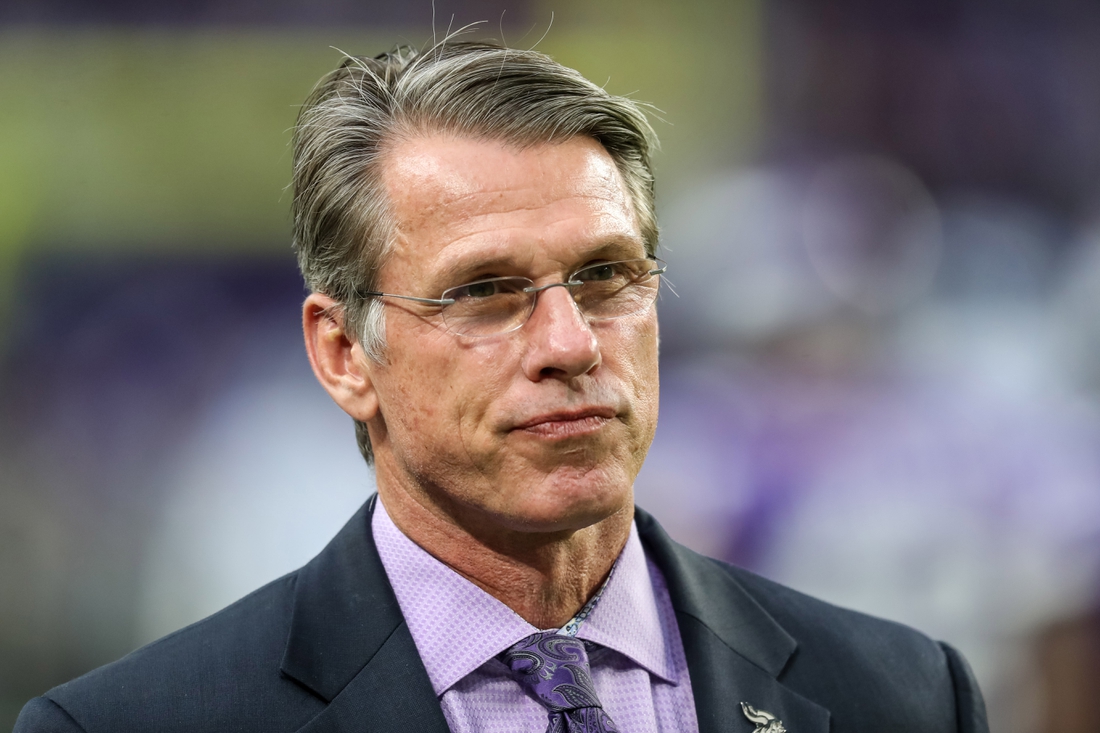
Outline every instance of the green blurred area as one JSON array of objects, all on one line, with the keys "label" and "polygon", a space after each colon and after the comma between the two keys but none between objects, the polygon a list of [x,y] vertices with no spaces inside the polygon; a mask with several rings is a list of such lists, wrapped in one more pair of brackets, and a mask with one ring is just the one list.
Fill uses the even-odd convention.
[{"label": "green blurred area", "polygon": [[[146,247],[186,241],[189,246],[270,247],[285,242],[287,229],[288,142],[297,107],[316,80],[340,60],[335,47],[354,53],[376,53],[398,40],[422,41],[408,33],[173,32],[153,30],[7,30],[0,35],[0,247],[6,252],[30,245],[76,247]],[[592,18],[570,26],[556,20],[538,47],[612,90],[655,105],[670,124],[657,123],[665,148],[658,165],[671,172],[735,157],[754,137],[758,112],[758,12],[750,3],[731,3],[719,19],[633,9],[629,28]]]},{"label": "green blurred area", "polygon": [[[0,128],[0,244],[7,252],[32,246],[121,248],[174,246],[246,248],[282,246],[287,238],[287,183],[290,165],[288,143],[297,107],[317,78],[339,58],[327,39],[280,35],[146,31],[7,32],[0,40]],[[364,45],[379,46],[383,41],[364,39]]]}]

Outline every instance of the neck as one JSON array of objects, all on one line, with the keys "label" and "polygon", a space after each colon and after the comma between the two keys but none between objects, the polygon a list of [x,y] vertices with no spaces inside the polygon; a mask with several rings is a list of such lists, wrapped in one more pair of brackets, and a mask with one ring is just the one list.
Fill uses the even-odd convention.
[{"label": "neck", "polygon": [[439,507],[403,488],[379,480],[379,494],[387,512],[397,527],[418,545],[503,603],[535,627],[541,629],[557,628],[568,622],[604,582],[628,538],[633,517],[632,503],[600,521],[579,529],[548,531],[519,531],[497,526],[489,519],[458,507]]}]

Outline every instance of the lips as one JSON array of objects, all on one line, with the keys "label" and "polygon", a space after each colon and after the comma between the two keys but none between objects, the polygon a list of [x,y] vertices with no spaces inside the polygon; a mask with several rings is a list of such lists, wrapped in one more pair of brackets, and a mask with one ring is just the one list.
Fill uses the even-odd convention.
[{"label": "lips", "polygon": [[515,425],[514,430],[552,437],[569,437],[589,433],[597,430],[616,416],[616,412],[612,407],[591,406],[545,413],[528,419]]}]

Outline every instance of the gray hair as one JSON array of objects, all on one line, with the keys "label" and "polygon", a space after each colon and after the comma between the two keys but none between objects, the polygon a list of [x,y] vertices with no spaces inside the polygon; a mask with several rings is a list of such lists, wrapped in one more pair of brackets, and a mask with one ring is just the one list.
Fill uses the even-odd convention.
[{"label": "gray hair", "polygon": [[[638,103],[610,94],[575,71],[536,51],[509,49],[491,42],[443,42],[420,52],[405,46],[373,58],[350,57],[319,81],[300,111],[293,139],[293,235],[299,266],[309,289],[333,298],[343,311],[346,333],[357,339],[368,357],[381,362],[384,354],[384,316],[380,300],[362,298],[358,293],[375,289],[379,273],[391,247],[392,227],[382,176],[386,153],[404,138],[436,133],[499,141],[523,147],[589,136],[602,144],[616,164],[630,195],[648,255],[654,255],[658,238],[650,155],[657,139]],[[366,462],[374,462],[365,423],[356,420],[356,437]]]}]

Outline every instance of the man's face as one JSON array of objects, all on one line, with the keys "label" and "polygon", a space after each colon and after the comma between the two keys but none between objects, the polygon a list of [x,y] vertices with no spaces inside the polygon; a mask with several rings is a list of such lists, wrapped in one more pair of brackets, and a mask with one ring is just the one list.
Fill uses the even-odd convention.
[{"label": "man's face", "polygon": [[[404,491],[430,509],[460,522],[526,532],[569,530],[588,526],[632,505],[632,486],[654,434],[658,407],[657,324],[655,308],[616,320],[588,322],[577,310],[567,289],[557,287],[542,291],[530,320],[517,331],[488,337],[465,337],[448,331],[436,308],[396,299],[386,300],[386,363],[368,366],[378,401],[378,414],[370,423],[380,491]],[[395,245],[380,274],[380,291],[437,299],[448,288],[488,277],[525,276],[538,285],[560,282],[585,264],[646,257],[631,201],[612,159],[599,143],[587,138],[520,149],[491,141],[428,135],[403,141],[388,153],[384,177],[395,223]]]}]

